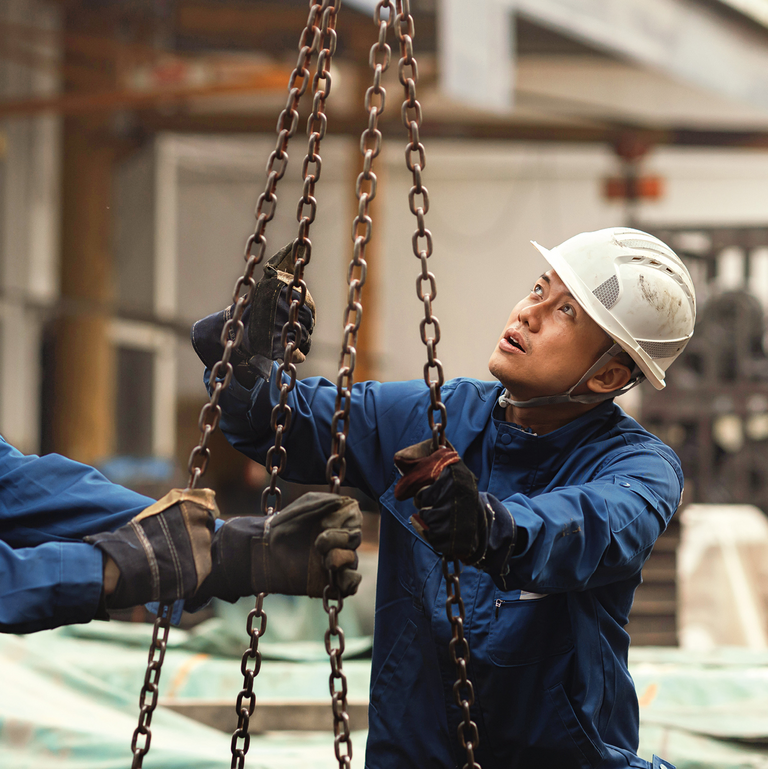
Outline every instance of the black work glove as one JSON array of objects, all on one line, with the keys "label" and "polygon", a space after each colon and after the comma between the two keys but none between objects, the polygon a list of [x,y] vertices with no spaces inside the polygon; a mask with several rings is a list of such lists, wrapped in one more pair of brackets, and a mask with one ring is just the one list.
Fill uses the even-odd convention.
[{"label": "black work glove", "polygon": [[105,532],[85,537],[85,541],[95,545],[114,561],[121,574],[113,593],[105,597],[106,609],[121,609],[156,601],[167,603],[191,597],[201,585],[211,571],[211,546],[215,519],[218,515],[214,492],[208,489],[184,490],[174,489],[115,532]]},{"label": "black work glove", "polygon": [[[285,246],[266,263],[262,279],[257,284],[251,302],[244,310],[242,319],[246,332],[239,348],[233,351],[231,358],[235,377],[242,385],[250,389],[259,377],[268,381],[271,373],[272,362],[284,358],[282,331],[289,318],[291,298],[299,299],[299,291],[290,289],[295,266],[291,243]],[[208,369],[221,359],[226,341],[221,338],[225,324],[234,314],[234,304],[224,310],[197,321],[192,327],[191,336],[193,347]],[[301,331],[298,346],[293,355],[293,363],[303,363],[311,347],[311,336],[315,321],[315,303],[308,291],[304,303],[299,310],[298,319]],[[294,330],[288,329],[287,342],[295,339]],[[233,327],[229,332],[229,339],[234,340],[236,331]]]},{"label": "black work glove", "polygon": [[394,455],[395,465],[403,475],[395,489],[395,498],[401,501],[413,497],[418,513],[411,516],[411,523],[419,535],[440,553],[451,559],[456,558],[473,565],[483,557],[486,540],[486,512],[478,493],[476,479],[451,446],[446,446],[433,450],[432,441],[428,440],[401,450]]},{"label": "black work glove", "polygon": [[321,597],[329,579],[329,570],[333,571],[339,594],[344,597],[355,593],[362,576],[356,570],[358,561],[355,550],[361,542],[362,515],[355,500],[329,493],[309,492],[280,512],[265,518],[252,516],[230,519],[216,532],[212,547],[213,566],[211,574],[195,597],[194,603],[216,597],[232,602],[241,597],[262,592]]}]

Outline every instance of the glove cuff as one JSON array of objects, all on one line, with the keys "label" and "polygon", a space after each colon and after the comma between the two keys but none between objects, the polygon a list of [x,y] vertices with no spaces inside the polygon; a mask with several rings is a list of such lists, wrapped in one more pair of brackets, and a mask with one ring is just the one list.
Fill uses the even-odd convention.
[{"label": "glove cuff", "polygon": [[254,544],[262,540],[265,518],[258,516],[244,516],[227,520],[215,534],[211,546],[212,568],[209,576],[191,601],[187,601],[186,609],[191,612],[201,607],[214,597],[233,603],[242,597],[252,594],[252,552]]},{"label": "glove cuff", "polygon": [[121,574],[114,592],[104,598],[107,609],[126,608],[154,601],[169,603],[191,596],[201,585],[211,568],[210,553],[211,535],[217,510],[211,490],[180,490],[176,489],[149,507],[115,532],[104,532],[83,538],[113,559]]},{"label": "glove cuff", "polygon": [[250,543],[250,566],[249,583],[252,590],[255,594],[272,592],[273,588],[271,577],[269,541],[268,537],[271,520],[271,516],[265,520],[263,536],[259,538],[253,538]]},{"label": "glove cuff", "polygon": [[476,553],[476,560],[466,562],[496,577],[505,577],[509,572],[509,561],[514,554],[516,545],[518,541],[518,532],[515,520],[510,511],[494,496],[482,491],[479,495],[480,502],[483,506],[484,533],[480,540],[481,546]]}]

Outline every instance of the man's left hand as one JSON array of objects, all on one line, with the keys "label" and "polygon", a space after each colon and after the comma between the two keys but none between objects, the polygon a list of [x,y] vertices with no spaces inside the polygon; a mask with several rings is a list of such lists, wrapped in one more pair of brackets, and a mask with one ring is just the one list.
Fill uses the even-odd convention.
[{"label": "man's left hand", "polygon": [[403,476],[396,486],[395,496],[399,501],[413,497],[418,512],[409,519],[419,535],[437,551],[449,558],[457,558],[468,564],[474,564],[482,559],[486,548],[488,523],[485,507],[478,493],[476,478],[451,446],[445,446],[433,451],[431,439],[396,452],[394,461]]}]

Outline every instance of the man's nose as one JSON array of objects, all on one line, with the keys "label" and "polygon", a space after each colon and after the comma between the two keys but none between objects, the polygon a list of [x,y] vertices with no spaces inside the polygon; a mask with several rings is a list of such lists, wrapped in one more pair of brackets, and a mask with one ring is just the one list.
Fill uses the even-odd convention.
[{"label": "man's nose", "polygon": [[541,315],[540,316],[539,306],[535,304],[527,304],[520,310],[519,314],[520,322],[528,327],[531,331],[536,331],[539,327]]}]

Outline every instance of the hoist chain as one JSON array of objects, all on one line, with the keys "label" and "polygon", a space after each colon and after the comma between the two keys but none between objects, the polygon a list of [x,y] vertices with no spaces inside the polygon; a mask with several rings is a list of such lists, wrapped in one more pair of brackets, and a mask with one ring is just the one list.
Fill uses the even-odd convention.
[{"label": "hoist chain", "polygon": [[[445,380],[442,365],[436,354],[436,348],[441,336],[439,321],[431,309],[437,292],[435,275],[428,269],[428,260],[433,251],[432,233],[425,227],[425,216],[429,209],[429,193],[421,178],[426,162],[425,148],[420,139],[422,108],[416,97],[416,84],[418,80],[418,65],[413,53],[413,39],[415,35],[415,23],[410,11],[410,0],[396,0],[395,32],[399,41],[401,57],[398,66],[399,79],[405,90],[405,97],[401,109],[401,117],[409,138],[405,153],[406,166],[412,174],[413,183],[408,196],[410,209],[418,223],[412,238],[413,253],[420,260],[421,270],[416,282],[417,296],[424,304],[424,318],[420,323],[420,336],[427,350],[427,362],[424,367],[424,379],[430,391],[430,408],[428,416],[434,450],[445,444],[446,409],[441,399],[441,388]],[[449,568],[449,561],[444,556],[442,563],[447,592],[446,611],[453,631],[449,651],[459,676],[453,687],[456,703],[462,712],[462,720],[459,726],[459,741],[466,751],[467,759],[464,769],[481,769],[473,756],[479,741],[477,726],[471,719],[470,708],[474,701],[474,691],[467,674],[469,659],[469,648],[463,632],[465,612],[459,584],[460,563],[453,560],[453,573]],[[458,616],[453,613],[453,606],[457,606]],[[429,336],[428,327],[433,327]]]},{"label": "hoist chain", "polygon": [[[265,594],[258,594],[255,607],[249,613],[247,621],[247,629],[250,639],[250,646],[243,654],[241,662],[241,672],[244,678],[243,688],[237,696],[236,705],[236,711],[238,715],[238,725],[232,736],[231,745],[232,760],[230,769],[243,769],[246,755],[250,745],[250,736],[249,731],[250,719],[255,709],[255,695],[253,691],[254,680],[260,671],[262,658],[258,648],[259,640],[265,633],[267,624],[267,617],[262,607]],[[256,620],[260,621],[259,627],[255,626]]]},{"label": "hoist chain", "polygon": [[[424,378],[430,392],[431,406],[428,416],[435,450],[445,443],[446,410],[441,398],[440,389],[445,381],[441,362],[436,356],[436,348],[441,336],[439,321],[432,313],[432,302],[436,296],[436,283],[434,274],[428,269],[428,260],[433,251],[432,235],[425,225],[425,216],[429,209],[429,194],[422,181],[422,173],[426,164],[425,148],[420,139],[420,128],[422,120],[422,108],[416,97],[416,84],[418,80],[418,66],[413,54],[414,21],[409,8],[409,0],[398,0],[395,22],[395,31],[399,40],[401,56],[398,66],[399,79],[405,90],[405,99],[401,108],[401,118],[410,138],[405,151],[406,166],[413,176],[413,183],[408,196],[410,209],[417,219],[417,227],[412,238],[413,253],[420,260],[421,271],[416,283],[417,295],[424,305],[424,318],[420,324],[421,339],[427,349],[428,360],[424,367]],[[432,335],[428,336],[428,326],[432,327]],[[439,421],[435,421],[435,412],[439,412]]]},{"label": "hoist chain", "polygon": [[[237,281],[233,293],[234,310],[221,332],[222,358],[212,368],[210,378],[212,390],[209,402],[202,407],[198,422],[201,435],[199,443],[192,451],[188,462],[189,488],[195,488],[207,469],[210,458],[209,441],[219,424],[221,416],[220,397],[229,385],[233,376],[233,368],[230,361],[233,351],[239,347],[245,334],[242,318],[245,309],[251,301],[256,285],[255,268],[264,261],[267,243],[265,235],[267,223],[274,218],[277,203],[276,186],[286,173],[289,157],[287,151],[289,140],[296,134],[299,118],[298,106],[310,83],[309,66],[313,53],[319,52],[331,15],[335,23],[335,6],[332,13],[327,13],[329,2],[310,2],[309,18],[299,40],[299,57],[289,79],[287,102],[278,119],[276,147],[269,156],[266,168],[267,178],[265,188],[258,198],[255,211],[256,225],[254,233],[248,238],[244,251],[245,267],[243,274]],[[253,682],[260,669],[261,658],[257,643],[265,631],[267,618],[262,606],[265,594],[260,594],[248,618],[248,631],[251,641],[243,657],[241,668],[244,678],[244,685],[237,699],[238,725],[232,739],[232,767],[243,768],[250,741],[248,730],[250,718],[255,710]],[[144,707],[145,689],[142,690],[142,705],[139,724],[133,738],[134,764],[132,769],[140,768],[151,739],[149,725],[157,698],[156,692],[165,646],[164,639],[158,661],[153,661],[158,627],[165,627],[163,637],[167,638],[171,607],[161,605],[150,652],[150,661],[145,678],[145,688],[154,686],[154,697],[148,708]],[[298,308],[292,308],[291,320],[295,331],[297,326]],[[136,748],[139,735],[147,736],[143,748]],[[319,119],[316,100],[311,119]],[[265,513],[271,512],[262,496],[262,508]],[[255,619],[260,619],[260,629],[254,629]],[[276,476],[273,467],[272,488]],[[325,71],[329,86],[331,76]],[[253,667],[249,668],[249,660],[254,660]],[[308,163],[305,159],[305,180]],[[335,30],[332,34],[335,49]],[[302,299],[307,289],[304,285]]]},{"label": "hoist chain", "polygon": [[[325,633],[325,648],[330,660],[331,672],[329,679],[329,687],[332,704],[334,740],[334,750],[340,769],[350,769],[353,750],[351,740],[347,698],[348,690],[347,679],[342,667],[342,656],[345,649],[344,633],[338,622],[338,616],[344,606],[342,597],[332,598],[335,591],[333,575],[330,571],[330,581],[323,591],[323,607],[329,617],[329,627]],[[337,640],[336,646],[332,645],[334,636]]]},{"label": "hoist chain", "polygon": [[270,483],[262,495],[262,509],[267,514],[280,510],[281,492],[277,485],[278,477],[286,467],[287,453],[281,441],[290,428],[292,411],[286,400],[295,387],[297,371],[292,357],[301,340],[301,326],[297,317],[306,300],[307,286],[303,279],[304,270],[311,260],[312,244],[309,238],[310,227],[316,216],[317,201],[314,195],[316,184],[321,176],[322,159],[319,153],[320,144],[325,135],[327,126],[325,103],[331,91],[332,81],[330,69],[337,42],[335,26],[341,0],[324,0],[314,4],[310,12],[310,19],[320,17],[320,25],[316,30],[313,46],[318,50],[317,68],[312,82],[313,94],[312,110],[307,122],[308,150],[302,166],[303,190],[297,208],[298,234],[292,245],[292,260],[295,264],[293,278],[289,285],[291,300],[288,320],[282,329],[282,344],[284,348],[284,358],[278,370],[278,380],[281,384],[278,402],[273,409],[270,422],[275,435],[274,445],[268,450],[264,466],[270,471]]},{"label": "hoist chain", "polygon": [[298,61],[289,79],[287,104],[278,117],[276,147],[269,156],[266,168],[267,176],[265,189],[258,198],[255,211],[256,225],[254,233],[248,238],[244,251],[245,267],[243,275],[237,280],[233,294],[234,311],[222,330],[221,341],[224,348],[222,358],[212,369],[210,379],[213,388],[209,402],[202,407],[198,423],[201,433],[200,444],[193,449],[188,462],[189,488],[195,488],[200,478],[206,471],[210,456],[209,441],[218,426],[221,415],[219,400],[231,381],[233,370],[230,360],[232,353],[240,344],[244,335],[242,316],[254,293],[256,282],[253,276],[255,269],[264,259],[267,242],[265,235],[267,223],[274,218],[277,203],[276,186],[286,173],[289,157],[287,151],[289,140],[296,134],[299,118],[298,105],[310,82],[309,64],[313,53],[317,51],[321,40],[321,30],[317,23],[323,3],[311,1],[307,24],[300,37]]},{"label": "hoist chain", "polygon": [[[391,49],[386,41],[387,33],[394,17],[394,9],[390,0],[383,0],[376,5],[374,20],[379,29],[378,40],[371,48],[369,62],[374,72],[373,85],[366,90],[365,105],[368,112],[368,125],[361,135],[360,150],[364,160],[362,172],[357,176],[356,189],[359,210],[353,221],[352,234],[354,249],[348,272],[348,304],[345,312],[343,338],[337,380],[337,392],[331,428],[332,434],[332,450],[325,469],[330,492],[338,494],[346,472],[345,452],[350,423],[351,393],[355,370],[357,338],[362,318],[362,290],[367,276],[366,247],[372,236],[372,220],[369,214],[369,206],[377,192],[377,177],[373,170],[373,160],[380,154],[382,135],[378,128],[378,119],[385,106],[386,91],[381,84],[383,73],[388,69],[391,59]],[[329,628],[325,634],[325,645],[331,664],[329,683],[334,723],[334,750],[340,769],[349,769],[353,753],[351,740],[347,698],[348,689],[346,676],[343,670],[344,634],[338,623],[338,616],[343,607],[343,600],[336,592],[333,573],[329,571],[329,585],[324,589],[323,606],[329,617]],[[389,10],[389,18],[382,18],[382,10]],[[337,646],[333,645],[333,637],[337,637]]]},{"label": "hoist chain", "polygon": [[[153,632],[149,653],[148,663],[143,684],[140,695],[140,711],[138,725],[134,731],[131,743],[131,749],[133,756],[131,769],[138,769],[142,767],[144,757],[149,750],[151,741],[151,734],[150,727],[153,713],[158,703],[160,675],[166,649],[170,625],[171,607],[166,605],[161,605],[154,623]],[[138,744],[143,737],[143,744]],[[149,694],[151,699],[146,702]]]},{"label": "hoist chain", "polygon": [[[317,71],[313,79],[313,108],[308,122],[309,148],[302,167],[304,183],[303,193],[298,206],[299,233],[292,246],[292,257],[295,262],[294,276],[290,286],[290,297],[297,288],[300,299],[291,299],[288,322],[283,326],[281,339],[284,349],[284,360],[278,370],[281,386],[280,400],[273,410],[270,424],[275,433],[275,442],[266,455],[266,465],[270,470],[270,485],[262,492],[261,503],[262,512],[267,516],[280,509],[281,495],[276,478],[285,468],[287,456],[282,440],[290,425],[291,408],[287,405],[287,396],[295,386],[296,368],[292,360],[294,351],[301,339],[301,327],[298,321],[299,312],[306,299],[307,287],[303,280],[303,271],[311,256],[311,243],[308,238],[309,227],[316,215],[315,185],[320,175],[321,159],[317,152],[327,124],[324,108],[331,84],[330,67],[332,54],[336,46],[335,22],[340,0],[311,1],[307,24],[301,35],[299,60],[290,78],[288,103],[278,119],[278,142],[268,161],[266,190],[259,198],[256,209],[257,226],[246,247],[246,259],[250,262],[252,246],[257,244],[254,266],[262,261],[266,244],[264,233],[266,223],[274,217],[277,200],[274,189],[285,172],[288,158],[285,148],[298,127],[298,101],[306,91],[310,80],[308,67],[313,53],[318,53]],[[236,702],[238,725],[232,737],[231,747],[232,757],[231,769],[243,769],[250,743],[249,724],[256,705],[252,686],[261,666],[261,655],[258,649],[259,640],[266,630],[267,616],[263,609],[264,593],[257,597],[256,606],[249,614],[247,628],[251,643],[242,658],[241,669],[245,682]],[[250,279],[247,304],[255,287],[255,281]],[[242,331],[242,321],[238,322],[237,334]],[[288,340],[288,332],[293,331],[293,340]],[[289,373],[289,382],[285,382],[284,373]],[[280,162],[278,169],[273,168],[276,160]],[[308,215],[304,210],[305,205],[310,207]],[[254,627],[258,618],[261,626]],[[231,375],[231,364],[226,372]],[[270,206],[265,212],[264,203]]]},{"label": "hoist chain", "polygon": [[[461,595],[459,581],[460,565],[458,560],[452,561],[453,571],[449,568],[449,560],[443,557],[442,566],[447,590],[446,613],[452,629],[452,638],[449,644],[449,654],[458,671],[459,676],[453,687],[454,699],[462,714],[462,720],[458,727],[459,742],[466,751],[467,761],[463,769],[480,769],[480,765],[475,761],[474,752],[479,743],[479,735],[477,727],[471,718],[470,708],[474,703],[474,689],[467,672],[470,655],[468,643],[464,636],[465,609]],[[457,607],[458,614],[454,614],[454,606]]]},{"label": "hoist chain", "polygon": [[[332,434],[332,450],[325,469],[330,492],[337,493],[344,478],[346,467],[344,455],[349,428],[352,385],[355,371],[357,338],[363,311],[361,297],[367,274],[366,249],[372,234],[372,220],[369,214],[369,204],[376,196],[378,179],[373,170],[373,160],[381,153],[382,135],[378,127],[378,120],[385,107],[386,91],[381,84],[383,74],[389,68],[392,50],[386,41],[387,31],[392,22],[394,9],[390,0],[383,0],[376,5],[374,20],[379,29],[378,40],[371,48],[369,58],[370,66],[374,70],[373,85],[368,88],[365,95],[365,106],[368,113],[368,123],[360,138],[360,151],[364,159],[363,168],[356,181],[356,194],[358,202],[358,211],[352,226],[353,256],[348,269],[348,303],[345,311],[343,339],[337,381],[337,392],[331,428]],[[389,10],[389,20],[381,18],[384,9]]]}]

